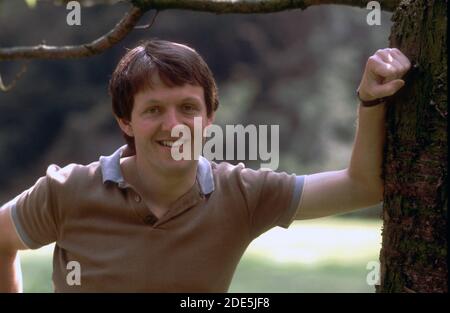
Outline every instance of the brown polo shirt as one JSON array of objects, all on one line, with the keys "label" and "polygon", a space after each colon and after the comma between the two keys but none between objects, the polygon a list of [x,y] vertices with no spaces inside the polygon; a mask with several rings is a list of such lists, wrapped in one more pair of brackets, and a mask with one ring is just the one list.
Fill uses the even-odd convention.
[{"label": "brown polo shirt", "polygon": [[[33,249],[55,242],[53,265],[53,281],[56,292],[227,292],[238,262],[252,240],[274,226],[289,227],[295,216],[302,192],[305,177],[274,172],[248,169],[242,164],[235,166],[225,162],[217,164],[202,158],[198,161],[197,183],[174,203],[163,217],[158,220],[144,204],[140,195],[124,181],[120,168],[120,161],[126,145],[108,157],[101,157],[99,161],[86,165],[71,164],[63,168],[53,165],[49,166],[46,175],[40,178],[35,185],[6,204],[11,207],[11,216],[17,231],[24,244]],[[73,281],[74,267],[67,267],[70,261],[78,261],[80,273],[79,285]]]}]

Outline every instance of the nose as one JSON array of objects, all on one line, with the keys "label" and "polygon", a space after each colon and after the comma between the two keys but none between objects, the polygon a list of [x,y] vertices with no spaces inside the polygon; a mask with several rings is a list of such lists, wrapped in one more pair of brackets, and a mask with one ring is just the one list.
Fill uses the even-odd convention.
[{"label": "nose", "polygon": [[163,131],[166,131],[171,132],[172,128],[181,123],[181,122],[177,113],[176,109],[172,108],[171,108],[167,110],[166,111],[164,115],[161,127]]}]

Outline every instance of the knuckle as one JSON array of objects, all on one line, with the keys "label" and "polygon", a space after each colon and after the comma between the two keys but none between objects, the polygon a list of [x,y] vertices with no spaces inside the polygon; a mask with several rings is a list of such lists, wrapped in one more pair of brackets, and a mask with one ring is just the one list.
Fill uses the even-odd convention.
[{"label": "knuckle", "polygon": [[368,62],[372,64],[376,64],[379,63],[380,58],[378,57],[380,56],[374,55],[370,57],[369,56]]},{"label": "knuckle", "polygon": [[386,64],[385,66],[386,70],[393,74],[395,74],[397,70],[396,70],[395,66],[394,66],[390,64]]},{"label": "knuckle", "polygon": [[368,66],[374,65],[376,62],[376,58],[373,56],[372,56],[368,58],[367,63]]}]

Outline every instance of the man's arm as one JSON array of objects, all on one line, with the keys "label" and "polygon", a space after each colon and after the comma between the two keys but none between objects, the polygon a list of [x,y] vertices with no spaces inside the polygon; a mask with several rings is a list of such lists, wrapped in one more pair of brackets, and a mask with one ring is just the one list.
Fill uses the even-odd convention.
[{"label": "man's arm", "polygon": [[22,280],[19,256],[16,252],[20,249],[28,249],[22,242],[16,232],[10,215],[11,213],[9,207],[0,207],[0,292],[22,292]]},{"label": "man's arm", "polygon": [[[358,106],[358,120],[356,134],[349,167],[339,171],[333,171],[313,174],[306,177],[296,219],[305,219],[316,218],[338,214],[375,205],[383,200],[384,183],[381,177],[385,134],[385,103],[372,107]],[[367,101],[393,95],[404,85],[404,81],[400,79],[409,69],[411,65],[408,59],[398,49],[382,49],[369,58],[358,90],[362,100]]]}]

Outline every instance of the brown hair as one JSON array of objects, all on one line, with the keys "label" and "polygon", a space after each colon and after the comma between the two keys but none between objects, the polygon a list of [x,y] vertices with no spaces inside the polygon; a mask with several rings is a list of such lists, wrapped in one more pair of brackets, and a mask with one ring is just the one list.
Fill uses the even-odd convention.
[{"label": "brown hair", "polygon": [[[109,91],[112,98],[112,106],[115,116],[130,121],[133,107],[135,94],[147,88],[151,88],[153,83],[151,79],[154,73],[159,74],[161,81],[169,87],[178,86],[182,86],[185,84],[197,85],[203,87],[204,95],[208,118],[218,107],[218,90],[213,75],[207,64],[197,52],[187,46],[168,41],[153,39],[155,40],[145,41],[126,53],[119,62],[111,78],[109,86]],[[124,133],[122,133],[130,149],[135,153],[135,146],[133,138]]]}]

